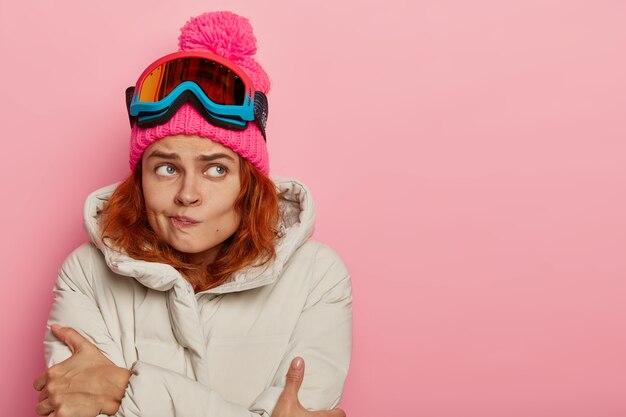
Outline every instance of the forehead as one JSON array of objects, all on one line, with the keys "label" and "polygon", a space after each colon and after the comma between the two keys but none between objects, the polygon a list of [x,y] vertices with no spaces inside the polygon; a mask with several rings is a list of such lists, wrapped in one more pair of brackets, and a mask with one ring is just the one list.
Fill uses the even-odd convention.
[{"label": "forehead", "polygon": [[238,155],[229,148],[207,138],[193,135],[176,135],[174,136],[167,136],[158,140],[150,145],[144,152],[144,158],[154,151],[159,151],[178,154],[182,158],[195,158],[200,155],[208,155],[216,153],[223,153],[230,156],[238,161]]}]

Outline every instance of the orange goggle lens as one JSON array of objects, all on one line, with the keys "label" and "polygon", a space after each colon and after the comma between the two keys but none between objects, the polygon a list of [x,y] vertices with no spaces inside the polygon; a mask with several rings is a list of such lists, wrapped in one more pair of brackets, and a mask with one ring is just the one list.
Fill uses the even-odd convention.
[{"label": "orange goggle lens", "polygon": [[210,100],[217,104],[228,105],[242,105],[244,101],[246,88],[242,79],[234,72],[224,65],[206,58],[196,57],[180,58],[161,64],[148,73],[142,81],[140,86],[138,102],[158,102],[171,93],[173,89],[185,81],[193,81],[201,88]]}]

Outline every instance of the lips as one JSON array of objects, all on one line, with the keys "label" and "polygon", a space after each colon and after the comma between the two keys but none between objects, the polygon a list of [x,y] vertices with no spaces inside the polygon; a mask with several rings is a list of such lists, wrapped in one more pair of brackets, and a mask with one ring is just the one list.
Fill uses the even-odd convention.
[{"label": "lips", "polygon": [[169,218],[172,224],[177,227],[182,228],[191,227],[196,225],[200,223],[201,222],[194,219],[182,216],[170,216]]}]

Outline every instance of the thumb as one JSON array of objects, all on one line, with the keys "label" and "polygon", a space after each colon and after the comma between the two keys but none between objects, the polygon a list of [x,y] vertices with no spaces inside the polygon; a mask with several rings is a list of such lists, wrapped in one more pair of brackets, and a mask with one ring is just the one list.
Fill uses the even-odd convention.
[{"label": "thumb", "polygon": [[73,353],[77,353],[86,346],[89,342],[81,335],[77,331],[72,328],[68,327],[62,327],[58,325],[54,324],[51,327],[52,334],[67,345]]},{"label": "thumb", "polygon": [[297,401],[298,392],[302,384],[304,376],[304,360],[300,357],[295,357],[292,361],[289,369],[286,375],[286,382],[285,386],[283,390],[283,394],[292,397]]}]

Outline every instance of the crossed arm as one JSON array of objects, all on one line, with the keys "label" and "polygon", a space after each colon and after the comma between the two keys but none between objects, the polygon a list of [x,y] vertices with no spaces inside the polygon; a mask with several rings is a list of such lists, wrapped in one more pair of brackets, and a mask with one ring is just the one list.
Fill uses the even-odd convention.
[{"label": "crossed arm", "polygon": [[[34,388],[40,392],[36,411],[38,415],[56,417],[95,417],[102,414],[113,415],[117,413],[132,373],[126,368],[117,367],[100,352],[97,347],[83,337],[72,328],[65,328],[53,325],[52,333],[69,347],[73,355],[66,360],[50,368],[38,376],[33,383]],[[292,362],[286,376],[286,384],[271,417],[346,417],[345,412],[338,408],[326,411],[308,411],[300,403],[297,396],[304,377],[304,361],[297,356]]]}]

